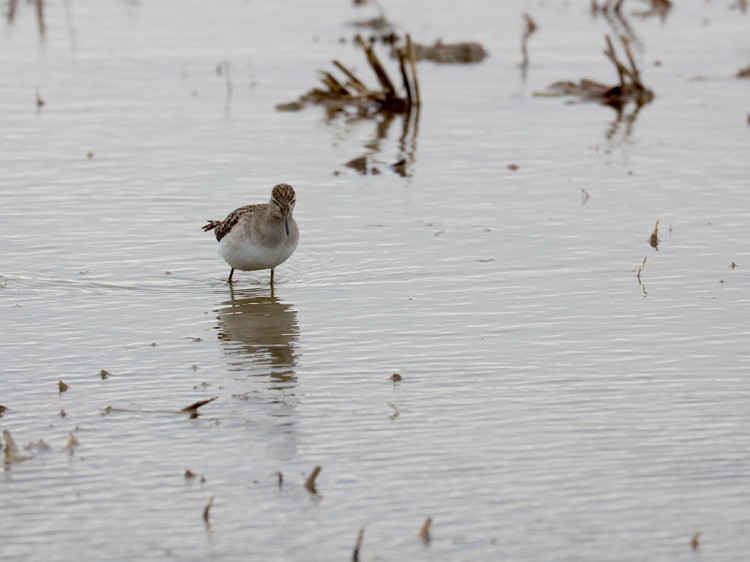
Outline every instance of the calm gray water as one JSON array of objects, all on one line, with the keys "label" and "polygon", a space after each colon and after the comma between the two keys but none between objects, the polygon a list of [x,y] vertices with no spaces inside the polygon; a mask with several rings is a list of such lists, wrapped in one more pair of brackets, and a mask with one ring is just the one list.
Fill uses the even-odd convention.
[{"label": "calm gray water", "polygon": [[[374,82],[352,42],[351,21],[377,13],[345,2],[70,2],[46,3],[45,34],[40,36],[33,6],[23,1],[0,33],[0,163],[0,404],[8,408],[0,422],[21,446],[43,439],[51,449],[21,451],[31,459],[6,465],[0,476],[0,557],[4,560],[350,560],[358,529],[367,526],[361,560],[744,560],[750,547],[750,345],[749,82],[734,77],[750,60],[748,16],[729,1],[679,3],[665,20],[632,16],[644,3],[624,3],[645,82],[658,96],[629,123],[608,107],[534,95],[556,80],[587,78],[613,83],[614,71],[601,53],[610,24],[588,14],[589,2],[387,2],[388,16],[418,41],[477,39],[491,54],[480,66],[419,65],[424,103],[417,130],[401,141],[401,117],[380,137],[376,120],[328,119],[320,107],[289,114],[274,110],[315,85],[315,71],[337,57]],[[239,273],[233,291],[223,282],[229,270],[200,226],[244,204],[267,201],[271,186],[284,180],[297,188],[301,242],[294,256],[278,269],[272,295],[267,272]],[[529,44],[531,63],[525,81],[518,66],[523,11],[541,25]],[[342,164],[365,153],[383,174],[362,176]],[[314,465],[322,466],[316,497],[302,487]],[[176,410],[216,395],[194,420]],[[426,546],[417,535],[426,517],[433,516],[432,541]],[[232,96],[215,68],[226,60],[231,67]],[[392,172],[389,165],[412,154],[405,178]],[[660,221],[658,253],[647,243],[656,220]],[[69,432],[79,441],[73,451],[64,449]],[[700,548],[691,550],[690,537],[700,529]],[[201,516],[214,496],[208,527]],[[186,468],[205,478],[185,479]],[[37,110],[36,89],[46,104]]]}]

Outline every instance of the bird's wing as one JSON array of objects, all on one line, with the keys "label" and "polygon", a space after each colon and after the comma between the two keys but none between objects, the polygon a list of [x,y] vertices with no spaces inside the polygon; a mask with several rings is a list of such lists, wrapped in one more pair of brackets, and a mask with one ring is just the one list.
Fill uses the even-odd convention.
[{"label": "bird's wing", "polygon": [[243,216],[254,213],[261,209],[262,205],[248,205],[239,208],[233,211],[222,221],[210,221],[207,225],[203,227],[206,231],[214,229],[217,241],[219,241],[231,231],[231,230]]}]

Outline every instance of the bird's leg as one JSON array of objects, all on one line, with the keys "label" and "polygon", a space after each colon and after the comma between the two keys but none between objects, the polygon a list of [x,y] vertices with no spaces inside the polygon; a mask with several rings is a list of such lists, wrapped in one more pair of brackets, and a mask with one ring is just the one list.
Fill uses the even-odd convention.
[{"label": "bird's leg", "polygon": [[274,269],[271,269],[271,274],[270,281],[271,287],[273,287],[274,279]]},{"label": "bird's leg", "polygon": [[233,283],[232,278],[234,272],[234,268],[232,268],[230,272],[229,276],[227,280],[227,283],[231,284]]}]

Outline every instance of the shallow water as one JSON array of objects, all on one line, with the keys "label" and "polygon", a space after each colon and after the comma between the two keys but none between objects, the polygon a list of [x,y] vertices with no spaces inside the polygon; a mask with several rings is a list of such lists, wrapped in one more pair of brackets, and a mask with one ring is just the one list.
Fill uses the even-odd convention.
[{"label": "shallow water", "polygon": [[[0,35],[3,174],[0,179],[0,293],[1,425],[22,445],[42,439],[51,446],[0,473],[0,557],[4,560],[136,559],[215,560],[349,560],[359,527],[366,526],[362,560],[739,560],[748,549],[750,462],[748,248],[748,83],[733,76],[750,61],[746,15],[727,1],[676,6],[665,21],[629,17],[645,82],[658,96],[629,124],[608,107],[532,95],[556,80],[586,77],[609,82],[615,74],[601,53],[607,22],[588,14],[588,2],[437,3],[389,3],[388,16],[419,41],[476,39],[491,55],[477,66],[419,66],[424,103],[416,132],[396,117],[383,134],[372,120],[327,119],[318,107],[290,114],[273,110],[313,86],[316,71],[337,57],[373,81],[352,43],[352,21],[375,13],[328,0],[311,7],[284,2],[231,4],[106,2],[45,4],[45,34],[40,37],[32,7],[23,1]],[[297,187],[301,242],[295,255],[278,269],[272,295],[267,272],[238,274],[234,290],[224,283],[228,269],[200,225],[246,203],[266,201],[271,186],[283,180]],[[529,43],[531,64],[524,80],[518,67],[522,11],[528,11],[541,26]],[[367,153],[383,174],[361,176],[342,163]],[[315,464],[322,466],[316,497],[301,486]],[[193,420],[177,409],[217,395]],[[424,546],[417,534],[426,516],[433,516],[432,542]],[[230,61],[232,94],[215,68]],[[389,169],[401,157],[412,158],[403,177]],[[657,219],[661,243],[657,252],[647,241]],[[698,554],[688,544],[696,530],[702,531]],[[64,449],[69,432],[79,440],[72,452]],[[209,527],[201,513],[213,495]],[[206,478],[185,479],[186,468]],[[36,88],[46,104],[35,108]],[[58,394],[58,379],[71,387]]]}]

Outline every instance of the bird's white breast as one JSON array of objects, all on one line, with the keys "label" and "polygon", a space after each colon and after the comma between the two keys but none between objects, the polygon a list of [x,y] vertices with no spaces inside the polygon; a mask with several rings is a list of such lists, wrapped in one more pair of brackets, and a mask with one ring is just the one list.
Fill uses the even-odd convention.
[{"label": "bird's white breast", "polygon": [[268,269],[273,269],[288,259],[293,253],[297,244],[296,236],[283,236],[282,243],[272,246],[267,246],[254,242],[242,229],[234,228],[219,242],[219,253],[229,265],[233,268],[245,271],[250,271]]}]

